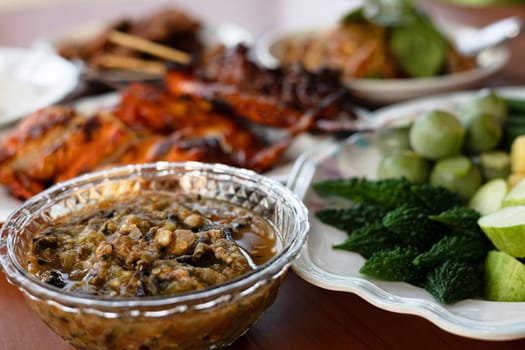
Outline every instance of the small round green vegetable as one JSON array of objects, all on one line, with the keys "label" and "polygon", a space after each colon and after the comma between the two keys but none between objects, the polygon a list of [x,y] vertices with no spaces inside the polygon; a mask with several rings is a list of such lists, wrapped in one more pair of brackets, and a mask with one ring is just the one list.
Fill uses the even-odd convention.
[{"label": "small round green vegetable", "polygon": [[456,193],[464,200],[468,200],[475,192],[481,184],[482,180],[480,171],[468,157],[464,156],[455,156],[440,160],[433,166],[430,176],[430,184],[444,187]]},{"label": "small round green vegetable", "polygon": [[473,114],[467,120],[466,126],[465,147],[467,152],[476,153],[491,151],[499,144],[503,133],[502,126],[497,120],[488,114]]},{"label": "small round green vegetable", "polygon": [[400,150],[410,150],[409,131],[409,126],[405,126],[403,127],[392,127],[380,130],[378,133],[378,136],[376,145],[380,152],[384,155],[396,152]]},{"label": "small round green vegetable", "polygon": [[412,149],[424,157],[431,159],[439,159],[458,154],[462,146],[464,138],[465,130],[463,126],[455,116],[447,112],[435,110],[427,113],[416,119],[411,128],[410,127],[409,138]]},{"label": "small round green vegetable", "polygon": [[497,178],[506,178],[511,172],[511,166],[510,155],[504,151],[493,151],[480,154],[479,159],[479,163],[484,180],[489,180]]},{"label": "small round green vegetable", "polygon": [[490,89],[484,89],[479,91],[476,95],[465,104],[464,109],[464,114],[470,115],[483,114],[487,114],[491,116],[502,125],[504,124],[507,117],[507,106],[503,98]]},{"label": "small round green vegetable", "polygon": [[413,151],[403,150],[389,154],[383,157],[379,164],[377,174],[379,179],[396,178],[405,178],[409,181],[415,183],[423,183],[428,180],[430,172],[430,166],[428,161]]}]

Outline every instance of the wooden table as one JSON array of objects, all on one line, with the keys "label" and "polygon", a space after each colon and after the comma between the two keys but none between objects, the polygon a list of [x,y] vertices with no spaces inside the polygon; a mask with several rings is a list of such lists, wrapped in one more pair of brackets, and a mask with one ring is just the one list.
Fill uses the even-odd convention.
[{"label": "wooden table", "polygon": [[[494,342],[473,340],[451,334],[441,330],[426,320],[415,316],[392,313],[376,308],[356,295],[340,292],[327,291],[309,284],[290,272],[284,280],[275,303],[266,311],[253,328],[229,348],[233,350],[267,350],[310,349],[351,350],[371,349],[375,350],[390,349],[454,349],[499,350],[524,349],[525,339],[507,342]],[[0,350],[49,350],[74,350],[53,332],[29,309],[19,291],[7,283],[0,272]]]},{"label": "wooden table", "polygon": [[[502,342],[478,341],[450,334],[440,329],[428,321],[419,317],[388,312],[375,307],[354,294],[324,290],[305,282],[290,271],[284,281],[276,301],[266,312],[250,331],[232,345],[231,349],[247,350],[312,349],[475,349],[525,349],[525,339],[521,340]],[[20,292],[8,283],[0,271],[0,350],[23,350],[27,349],[42,350],[50,349],[64,350],[73,349],[50,330],[26,305]],[[487,82],[487,86],[518,85],[525,85],[525,45],[523,37],[511,45],[515,56],[501,74]],[[0,14],[0,22],[5,24],[8,19],[13,26],[20,21],[19,26],[26,25],[25,21],[32,19],[35,24],[34,31],[38,31],[38,13],[19,13],[14,17]],[[503,15],[503,10],[486,12],[476,11],[463,14],[474,24],[480,25],[493,20],[494,16]],[[262,21],[252,21],[241,13],[236,13],[240,22],[256,33],[266,28]],[[41,16],[49,21],[56,18],[55,24],[64,19],[60,14],[62,10],[41,10]],[[71,13],[69,18],[81,18],[78,12],[92,13],[96,10],[67,8]],[[429,9],[442,16],[452,14],[446,9],[427,4]],[[27,43],[27,31],[18,38],[20,43]],[[247,1],[254,8],[261,7],[263,2]],[[519,8],[512,14],[520,14],[525,17],[525,9]],[[251,9],[251,17],[260,12]],[[263,4],[277,4],[279,1],[270,1]],[[202,5],[203,1],[194,1],[198,6]],[[461,14],[461,9],[453,13],[457,16]],[[326,6],[324,1],[320,6]]]}]

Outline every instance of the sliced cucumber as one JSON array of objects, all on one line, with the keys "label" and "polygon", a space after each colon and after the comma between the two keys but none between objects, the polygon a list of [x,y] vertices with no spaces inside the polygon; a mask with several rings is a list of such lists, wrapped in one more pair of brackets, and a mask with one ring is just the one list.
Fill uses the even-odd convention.
[{"label": "sliced cucumber", "polygon": [[486,235],[496,248],[512,256],[520,258],[525,257],[525,205],[511,206],[500,209],[487,215],[482,216],[477,222]]},{"label": "sliced cucumber", "polygon": [[502,207],[511,206],[521,205],[525,205],[525,178],[517,182],[507,194],[503,199],[502,203]]},{"label": "sliced cucumber", "polygon": [[508,186],[506,181],[501,178],[497,178],[489,181],[481,186],[474,194],[469,201],[468,206],[473,209],[478,211],[482,215],[486,215],[496,211],[501,207],[503,199],[506,195],[508,191]]},{"label": "sliced cucumber", "polygon": [[485,298],[494,301],[525,301],[525,265],[518,260],[503,252],[497,251],[490,251],[487,256],[485,264]]}]

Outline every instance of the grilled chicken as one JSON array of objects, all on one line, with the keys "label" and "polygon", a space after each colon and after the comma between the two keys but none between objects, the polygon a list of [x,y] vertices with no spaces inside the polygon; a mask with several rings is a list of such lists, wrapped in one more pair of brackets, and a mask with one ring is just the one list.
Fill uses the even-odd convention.
[{"label": "grilled chicken", "polygon": [[[297,134],[314,129],[337,127],[340,118],[353,119],[348,92],[333,73],[315,74],[300,70],[271,70],[260,67],[248,59],[246,48],[240,45],[233,49],[211,53],[197,63],[167,72],[165,88],[139,83],[131,84],[120,92],[121,100],[111,109],[88,116],[82,115],[68,107],[47,107],[25,118],[0,145],[0,183],[5,184],[15,197],[26,199],[56,182],[63,181],[83,173],[118,165],[163,161],[189,161],[218,162],[262,172],[274,166]],[[280,129],[280,137],[271,141],[260,136],[261,125]],[[259,130],[255,133],[253,125],[258,125]]]},{"label": "grilled chicken", "polygon": [[[121,159],[121,163],[138,163],[162,160],[172,161],[179,160],[198,160],[208,162],[219,162],[235,166],[247,168],[262,172],[272,167],[296,134],[286,134],[280,141],[269,146],[246,126],[230,115],[217,110],[208,102],[199,98],[174,97],[162,90],[154,87],[142,84],[132,84],[122,94],[122,101],[114,110],[115,115],[133,129],[151,133],[156,136],[146,138],[139,144],[130,149]],[[160,138],[161,134],[168,135]]]},{"label": "grilled chicken", "polygon": [[36,112],[23,120],[3,142],[0,148],[0,181],[7,186],[14,196],[25,199],[37,193],[53,183],[71,178],[92,169],[98,165],[115,161],[135,140],[135,134],[115,117],[110,114],[101,113],[91,117],[80,115],[70,108],[60,107],[50,107]]},{"label": "grilled chicken", "polygon": [[[230,107],[238,116],[246,118],[253,122],[280,128],[296,129],[299,124],[301,128],[307,126],[301,122],[307,114],[313,120],[308,129],[331,127],[327,121],[354,120],[352,99],[348,90],[341,84],[338,72],[326,70],[316,73],[311,73],[298,66],[280,69],[268,69],[261,67],[249,59],[247,47],[240,45],[233,48],[220,50],[206,56],[201,61],[189,66],[175,67],[166,74],[166,86],[170,93],[176,96],[192,96],[220,102]],[[316,122],[323,119],[323,123]]]},{"label": "grilled chicken", "polygon": [[0,146],[0,183],[4,184],[15,197],[26,199],[57,182],[66,180],[80,174],[117,165],[132,164],[160,161],[191,161],[218,162],[263,172],[275,164],[293,138],[292,134],[269,146],[257,135],[229,115],[213,110],[210,103],[203,100],[173,97],[161,89],[138,83],[130,86],[122,92],[122,101],[111,111],[99,112],[91,116],[84,116],[67,107],[51,107],[40,110],[25,118],[8,136]]}]

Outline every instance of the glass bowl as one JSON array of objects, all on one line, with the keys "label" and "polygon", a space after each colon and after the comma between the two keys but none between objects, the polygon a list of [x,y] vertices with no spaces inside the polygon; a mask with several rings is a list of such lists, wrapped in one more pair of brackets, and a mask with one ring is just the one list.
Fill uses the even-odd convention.
[{"label": "glass bowl", "polygon": [[[222,165],[187,162],[183,163],[160,163],[127,166],[85,175],[54,186],[30,199],[10,215],[0,234],[0,260],[7,279],[22,291],[28,303],[51,328],[68,342],[80,349],[216,349],[229,345],[244,333],[275,300],[280,284],[293,259],[298,255],[305,242],[309,226],[307,210],[298,197],[280,183],[250,171]],[[147,191],[173,191],[221,200],[249,209],[265,218],[274,226],[281,241],[281,249],[272,259],[238,278],[206,289],[169,296],[118,298],[83,295],[61,290],[38,280],[24,268],[24,255],[29,248],[33,236],[43,227],[56,218],[114,195]]]}]

